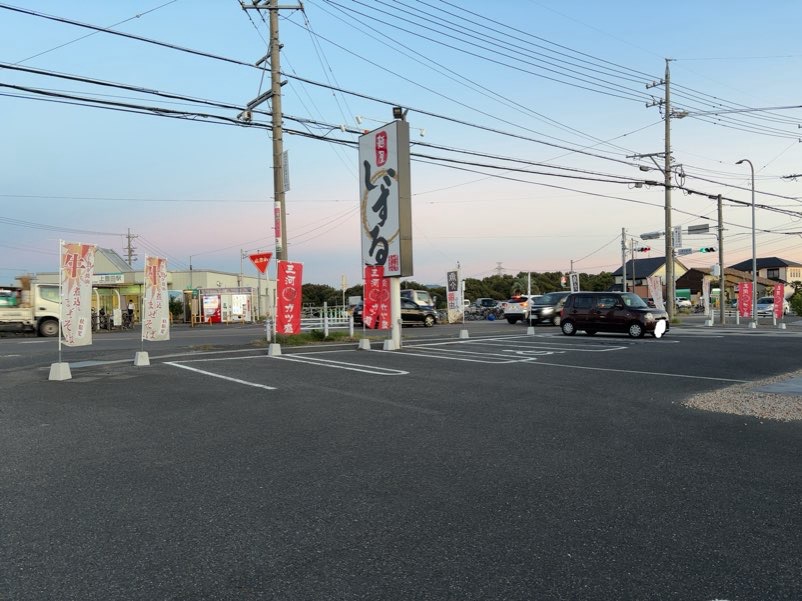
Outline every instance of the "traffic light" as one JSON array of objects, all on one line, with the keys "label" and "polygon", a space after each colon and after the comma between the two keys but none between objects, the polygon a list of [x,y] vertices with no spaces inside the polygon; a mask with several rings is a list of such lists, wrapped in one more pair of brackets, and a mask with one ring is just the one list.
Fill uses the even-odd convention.
[{"label": "traffic light", "polygon": [[699,249],[699,252],[705,253],[708,252],[715,252],[717,248],[713,247],[704,247]]},{"label": "traffic light", "polygon": [[634,249],[637,252],[648,252],[652,249],[649,247],[639,247]]}]

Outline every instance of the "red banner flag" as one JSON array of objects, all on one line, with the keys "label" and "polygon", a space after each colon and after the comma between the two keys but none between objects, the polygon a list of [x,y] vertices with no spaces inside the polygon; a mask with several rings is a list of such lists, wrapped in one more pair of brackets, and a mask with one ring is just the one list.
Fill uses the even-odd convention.
[{"label": "red banner flag", "polygon": [[779,283],[774,286],[773,295],[773,312],[776,319],[782,319],[783,315],[785,298],[784,297],[784,283]]},{"label": "red banner flag", "polygon": [[258,253],[249,255],[249,258],[259,271],[263,274],[265,273],[272,255],[269,251],[264,253]]},{"label": "red banner flag", "polygon": [[302,298],[302,278],[303,264],[289,261],[277,261],[277,297],[276,330],[277,334],[300,334],[300,321]]},{"label": "red banner flag", "polygon": [[744,282],[739,285],[738,296],[738,312],[740,317],[750,317],[752,314],[752,282]]},{"label": "red banner flag", "polygon": [[391,329],[390,284],[388,279],[384,277],[384,266],[365,265],[364,284],[363,323],[367,328],[384,329]]}]

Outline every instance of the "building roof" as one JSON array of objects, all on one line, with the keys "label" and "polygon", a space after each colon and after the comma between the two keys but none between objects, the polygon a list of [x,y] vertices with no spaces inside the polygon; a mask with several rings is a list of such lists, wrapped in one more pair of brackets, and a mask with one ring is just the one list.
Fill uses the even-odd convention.
[{"label": "building roof", "polygon": [[[790,267],[802,267],[802,264],[792,261],[788,261],[778,257],[758,257],[756,260],[756,266],[757,270],[773,268]],[[730,267],[734,269],[751,272],[752,268],[752,260],[749,259],[733,265]]]},{"label": "building roof", "polygon": [[[725,278],[732,280],[752,281],[752,277],[751,273],[731,268],[725,268],[724,270]],[[696,267],[689,269],[683,277],[693,278],[693,272],[698,272],[704,275],[711,275],[712,269],[708,267]],[[778,282],[759,276],[756,279],[758,284],[766,286],[774,286]]]},{"label": "building roof", "polygon": [[120,273],[136,271],[113,249],[103,248],[98,247],[96,252],[102,253],[105,259],[117,269]]},{"label": "building roof", "polygon": [[[665,265],[665,256],[660,257],[647,258],[631,260],[626,261],[626,269],[627,275],[630,279],[634,273],[637,278],[649,277]],[[621,266],[611,275],[619,277],[623,275]],[[684,266],[680,262],[675,260],[675,264]]]}]

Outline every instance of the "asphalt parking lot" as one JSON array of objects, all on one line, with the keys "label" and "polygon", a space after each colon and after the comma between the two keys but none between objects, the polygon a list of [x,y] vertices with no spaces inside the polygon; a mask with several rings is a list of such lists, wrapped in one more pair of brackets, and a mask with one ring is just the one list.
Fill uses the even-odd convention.
[{"label": "asphalt parking lot", "polygon": [[[460,325],[407,331],[400,351],[358,350],[354,344],[285,348],[279,357],[241,341],[193,343],[150,352],[151,366],[135,367],[131,360],[138,345],[108,338],[76,360],[71,381],[48,382],[46,360],[24,370],[19,363],[0,363],[4,383],[0,411],[2,466],[0,599],[779,599],[802,599],[802,476],[802,425],[687,409],[681,401],[692,393],[749,383],[799,368],[800,332],[680,327],[661,340],[606,335],[565,337],[549,326],[527,331],[504,323],[471,325],[469,339],[459,339]],[[24,341],[2,340],[0,355],[19,362]]]}]

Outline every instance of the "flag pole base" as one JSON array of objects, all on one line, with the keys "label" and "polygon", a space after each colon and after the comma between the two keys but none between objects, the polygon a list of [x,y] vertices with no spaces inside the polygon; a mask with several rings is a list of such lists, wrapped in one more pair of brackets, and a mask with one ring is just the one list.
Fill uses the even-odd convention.
[{"label": "flag pole base", "polygon": [[67,380],[71,379],[71,371],[68,363],[64,362],[60,362],[51,364],[49,376],[48,380],[56,381],[60,381]]},{"label": "flag pole base", "polygon": [[270,343],[268,349],[268,355],[271,356],[279,356],[282,354],[281,351],[281,345],[277,343]]},{"label": "flag pole base", "polygon": [[135,353],[134,364],[136,366],[149,366],[150,364],[148,352],[142,351]]}]

